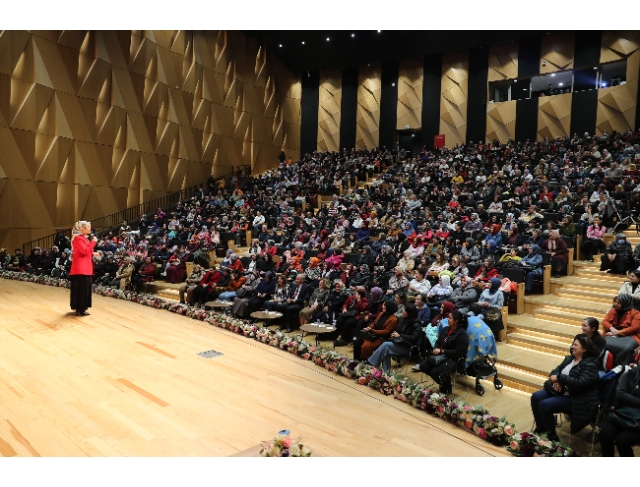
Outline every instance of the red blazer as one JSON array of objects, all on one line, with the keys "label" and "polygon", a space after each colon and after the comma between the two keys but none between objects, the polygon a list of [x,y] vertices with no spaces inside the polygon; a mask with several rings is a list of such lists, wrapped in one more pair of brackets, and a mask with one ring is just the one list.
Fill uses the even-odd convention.
[{"label": "red blazer", "polygon": [[72,249],[73,253],[72,258],[72,263],[70,271],[70,275],[94,275],[92,256],[93,250],[96,246],[96,242],[89,241],[86,237],[79,235],[72,240]]}]

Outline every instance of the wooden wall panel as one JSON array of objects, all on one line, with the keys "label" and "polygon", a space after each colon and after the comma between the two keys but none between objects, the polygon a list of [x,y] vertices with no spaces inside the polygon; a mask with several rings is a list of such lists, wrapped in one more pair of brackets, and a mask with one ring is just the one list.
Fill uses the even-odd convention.
[{"label": "wooden wall panel", "polygon": [[563,136],[570,136],[572,97],[572,93],[557,95],[546,97],[542,97],[538,99],[538,117],[537,140],[550,139]]},{"label": "wooden wall panel", "polygon": [[77,219],[94,219],[204,181],[210,175],[225,175],[235,166],[250,165],[256,173],[275,166],[281,149],[294,158],[299,158],[300,107],[301,95],[300,81],[253,39],[247,38],[241,32],[205,31],[0,31],[0,227],[0,247],[12,247],[72,225]]},{"label": "wooden wall panel", "polygon": [[636,49],[627,59],[627,75],[626,84],[618,86],[603,88],[598,89],[598,101],[596,117],[596,134],[600,135],[605,131],[610,134],[613,131],[623,132],[634,128],[637,107],[638,91],[639,84],[638,75],[640,67],[640,49]]},{"label": "wooden wall panel", "polygon": [[398,89],[397,120],[396,129],[420,129],[422,125],[422,104],[424,72],[424,62],[422,58],[418,60],[399,62]]},{"label": "wooden wall panel", "polygon": [[446,136],[446,146],[451,147],[466,143],[467,110],[468,94],[468,53],[456,53],[443,56],[441,86],[440,117],[440,133]]},{"label": "wooden wall panel", "polygon": [[378,148],[379,141],[380,107],[381,85],[381,64],[373,64],[368,66],[361,66],[359,69],[357,97],[356,138],[356,150]]},{"label": "wooden wall panel", "polygon": [[544,74],[553,72],[573,69],[575,45],[575,36],[573,32],[563,32],[546,36],[542,36],[541,41],[541,49],[540,74]]},{"label": "wooden wall panel", "polygon": [[487,104],[486,143],[490,143],[497,139],[501,143],[506,143],[511,139],[515,140],[516,120],[516,100],[511,101]]},{"label": "wooden wall panel", "polygon": [[518,44],[515,42],[505,46],[495,46],[490,48],[489,53],[488,82],[517,78],[518,74]]},{"label": "wooden wall panel", "polygon": [[317,151],[340,151],[340,130],[342,95],[342,69],[320,71],[318,115],[318,126]]}]

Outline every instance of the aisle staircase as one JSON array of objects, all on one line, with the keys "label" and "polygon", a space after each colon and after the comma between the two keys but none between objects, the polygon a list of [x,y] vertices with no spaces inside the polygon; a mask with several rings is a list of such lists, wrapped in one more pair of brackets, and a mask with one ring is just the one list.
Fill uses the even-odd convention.
[{"label": "aisle staircase", "polygon": [[[611,307],[612,303],[626,277],[600,272],[600,256],[595,256],[595,262],[575,261],[572,276],[551,279],[550,295],[534,295],[525,297],[525,313],[520,315],[509,314],[506,341],[498,344],[499,361],[498,369],[505,385],[526,392],[532,392],[540,388],[548,376],[549,372],[567,355],[574,336],[581,332],[581,324],[584,318],[592,316],[601,321]],[[634,248],[640,242],[640,238],[634,230],[626,230],[625,234]]]}]

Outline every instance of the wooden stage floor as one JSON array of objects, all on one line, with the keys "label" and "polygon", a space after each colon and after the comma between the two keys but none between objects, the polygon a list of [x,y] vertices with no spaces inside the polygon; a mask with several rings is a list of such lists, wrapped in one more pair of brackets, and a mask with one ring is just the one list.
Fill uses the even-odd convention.
[{"label": "wooden stage floor", "polygon": [[[94,295],[91,316],[78,318],[69,311],[69,290],[0,279],[0,455],[10,456],[228,456],[247,449],[274,436],[280,429],[288,429],[323,456],[509,456],[506,450],[492,446],[473,435],[391,398],[380,394],[287,353],[221,329],[176,314],[110,298]],[[224,354],[207,360],[195,354],[212,349]]]}]

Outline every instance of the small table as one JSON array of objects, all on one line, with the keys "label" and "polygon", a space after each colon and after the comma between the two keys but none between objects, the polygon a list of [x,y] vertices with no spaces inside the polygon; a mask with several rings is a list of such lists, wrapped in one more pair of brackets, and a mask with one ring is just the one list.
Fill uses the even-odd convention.
[{"label": "small table", "polygon": [[256,311],[250,314],[251,317],[260,320],[264,320],[266,326],[270,326],[266,322],[280,318],[284,315],[279,312],[271,311],[267,312],[263,311]]},{"label": "small table", "polygon": [[233,302],[228,301],[224,301],[214,300],[216,301],[211,301],[205,304],[208,306],[215,309],[226,309],[233,305]]},{"label": "small table", "polygon": [[[300,326],[300,330],[307,333],[314,333],[316,340],[316,346],[319,347],[320,341],[320,336],[324,334],[333,332],[337,329],[334,326],[322,323],[311,323]],[[303,335],[304,338],[304,332]]]}]

